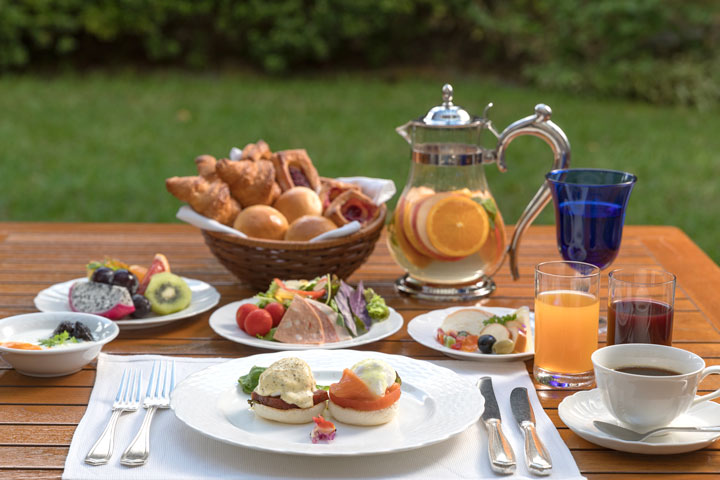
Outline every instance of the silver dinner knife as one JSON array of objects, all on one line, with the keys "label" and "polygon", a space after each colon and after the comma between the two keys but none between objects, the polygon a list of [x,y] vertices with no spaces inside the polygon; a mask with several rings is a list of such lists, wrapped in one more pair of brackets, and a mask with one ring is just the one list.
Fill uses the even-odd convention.
[{"label": "silver dinner knife", "polygon": [[481,393],[484,398],[484,411],[481,417],[488,431],[488,451],[491,467],[496,472],[506,474],[514,473],[516,466],[516,462],[514,453],[502,431],[501,416],[496,398],[495,396],[491,376],[480,377],[479,384],[479,388]]},{"label": "silver dinner knife", "polygon": [[550,475],[552,467],[551,457],[537,435],[533,410],[530,404],[527,389],[523,387],[516,387],[511,393],[510,398],[511,408],[514,416],[523,432],[525,440],[524,445],[526,463],[530,472],[536,475]]}]

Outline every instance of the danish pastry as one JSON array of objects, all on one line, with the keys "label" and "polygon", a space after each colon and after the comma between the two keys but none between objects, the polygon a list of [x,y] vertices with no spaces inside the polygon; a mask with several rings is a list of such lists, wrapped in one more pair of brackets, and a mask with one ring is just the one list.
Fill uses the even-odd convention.
[{"label": "danish pastry", "polygon": [[272,161],[275,168],[277,182],[282,190],[284,192],[295,186],[305,186],[317,192],[320,185],[320,180],[317,171],[309,157],[305,149],[295,149],[275,152],[272,157]]},{"label": "danish pastry", "polygon": [[231,196],[228,185],[218,180],[210,182],[202,176],[189,176],[185,177],[173,177],[166,179],[166,189],[179,200],[187,202],[196,212],[226,225],[232,225],[241,208],[237,201]]},{"label": "danish pastry", "polygon": [[379,208],[373,203],[371,199],[361,192],[356,190],[348,190],[335,198],[325,211],[324,216],[330,219],[339,227],[357,219],[363,226],[375,219],[379,213]]},{"label": "danish pastry", "polygon": [[322,202],[323,211],[330,205],[335,198],[346,191],[351,190],[361,191],[360,187],[356,185],[325,177],[320,177],[320,186],[318,190],[318,194]]},{"label": "danish pastry", "polygon": [[223,159],[217,162],[217,171],[220,178],[229,185],[231,195],[244,207],[261,204],[266,205],[272,205],[282,191],[275,181],[275,170],[271,161],[261,159],[257,161],[246,160],[234,161]]}]

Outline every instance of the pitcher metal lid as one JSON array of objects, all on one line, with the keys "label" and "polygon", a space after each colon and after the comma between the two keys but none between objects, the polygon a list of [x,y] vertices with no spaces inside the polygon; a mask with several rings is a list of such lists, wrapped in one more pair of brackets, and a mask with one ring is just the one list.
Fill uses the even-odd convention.
[{"label": "pitcher metal lid", "polygon": [[429,126],[451,126],[468,125],[472,123],[475,119],[463,108],[453,104],[453,87],[449,84],[445,84],[442,88],[442,95],[443,101],[442,105],[431,108],[422,120],[422,123]]}]

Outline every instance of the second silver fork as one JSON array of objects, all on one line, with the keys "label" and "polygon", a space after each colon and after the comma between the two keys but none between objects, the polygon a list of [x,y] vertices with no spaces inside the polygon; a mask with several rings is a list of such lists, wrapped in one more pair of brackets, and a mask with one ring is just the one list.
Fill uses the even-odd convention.
[{"label": "second silver fork", "polygon": [[120,462],[125,465],[136,466],[144,465],[148,459],[150,451],[150,428],[153,417],[158,408],[168,408],[170,404],[170,396],[175,384],[175,362],[156,362],[153,365],[144,402],[146,413],[139,431],[122,456]]}]

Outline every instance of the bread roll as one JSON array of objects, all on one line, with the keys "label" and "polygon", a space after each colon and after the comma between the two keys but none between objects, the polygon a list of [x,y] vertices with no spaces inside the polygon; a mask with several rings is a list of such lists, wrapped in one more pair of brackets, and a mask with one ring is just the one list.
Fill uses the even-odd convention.
[{"label": "bread roll", "polygon": [[242,232],[251,237],[274,240],[282,240],[288,228],[288,223],[285,217],[278,211],[270,206],[262,205],[255,205],[243,209],[238,215],[234,223],[234,228]]},{"label": "bread roll", "polygon": [[282,213],[290,224],[300,217],[307,215],[318,216],[322,215],[322,203],[317,193],[305,186],[294,187],[282,193],[272,206]]},{"label": "bread roll", "polygon": [[292,241],[308,241],[325,232],[336,229],[337,227],[332,221],[327,218],[320,216],[313,216],[305,215],[292,222],[285,235],[285,240]]},{"label": "bread roll", "polygon": [[257,402],[253,403],[252,410],[258,415],[266,419],[278,422],[292,424],[302,424],[312,422],[313,417],[322,414],[326,407],[325,402],[318,403],[312,407],[301,409],[303,408],[282,409],[270,407]]},{"label": "bread roll", "polygon": [[350,408],[342,407],[329,400],[328,403],[328,409],[332,416],[339,422],[352,425],[367,426],[379,425],[390,422],[396,415],[398,411],[398,406],[399,402],[396,402],[390,406],[383,409],[371,411],[363,411]]}]

